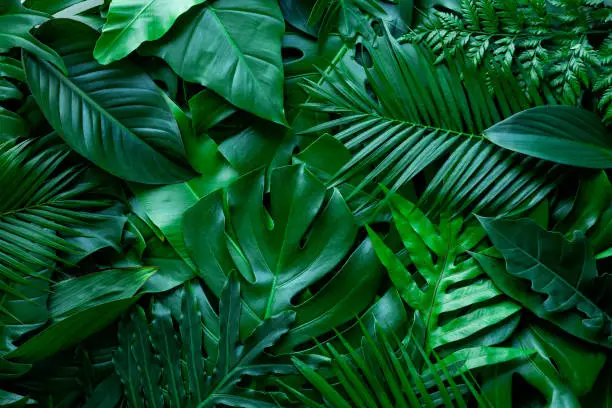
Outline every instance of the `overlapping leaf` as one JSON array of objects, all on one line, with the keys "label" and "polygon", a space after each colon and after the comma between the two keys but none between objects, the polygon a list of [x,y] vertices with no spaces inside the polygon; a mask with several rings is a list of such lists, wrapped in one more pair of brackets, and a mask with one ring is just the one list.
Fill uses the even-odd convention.
[{"label": "overlapping leaf", "polygon": [[[511,210],[530,205],[542,198],[558,180],[558,171],[554,166],[540,163],[536,160],[492,147],[486,142],[481,142],[483,131],[506,117],[541,102],[537,94],[530,95],[531,100],[524,94],[512,78],[500,77],[492,95],[476,72],[460,65],[434,66],[433,60],[427,51],[412,45],[399,45],[388,33],[371,43],[366,43],[362,58],[367,80],[365,85],[341,64],[322,86],[307,82],[306,86],[314,100],[304,106],[320,111],[338,114],[339,118],[318,125],[304,132],[334,131],[334,136],[353,153],[353,158],[334,175],[331,185],[336,186],[349,180],[357,174],[364,173],[363,181],[357,184],[354,194],[378,181],[395,191],[407,183],[435,161],[452,153],[448,163],[440,168],[430,191],[435,198],[457,208],[479,207],[488,208],[496,198],[501,210]],[[445,183],[450,179],[460,179],[460,184]],[[495,193],[498,188],[505,191],[503,197]]]},{"label": "overlapping leaf", "polygon": [[284,22],[277,2],[273,0],[218,0],[213,3],[195,7],[178,20],[175,26],[162,40],[144,48],[144,54],[160,56],[185,80],[202,84],[222,96],[234,105],[263,118],[281,124],[287,124],[284,116],[282,83],[283,73],[280,51]]},{"label": "overlapping leaf", "polygon": [[[356,242],[357,226],[351,213],[338,191],[328,189],[301,165],[276,168],[271,175],[269,205],[265,205],[266,196],[264,188],[265,176],[264,171],[255,171],[240,178],[222,193],[218,192],[203,198],[187,212],[183,220],[184,233],[188,251],[201,272],[202,277],[215,294],[219,294],[227,275],[235,269],[241,273],[242,295],[247,305],[245,327],[285,310],[293,310],[296,314],[295,325],[279,347],[279,351],[287,352],[332,328],[347,322],[370,305],[374,299],[381,280],[381,269],[370,241]],[[315,293],[313,286],[324,278],[326,283]]]},{"label": "overlapping leaf", "polygon": [[[162,303],[155,303],[152,310],[153,320],[151,326],[143,309],[139,307],[132,313],[130,321],[119,330],[120,345],[114,357],[115,367],[125,386],[126,403],[132,407],[192,407],[211,408],[219,405],[271,407],[275,406],[270,398],[266,401],[264,392],[259,396],[241,388],[237,383],[244,376],[264,376],[268,374],[286,374],[294,372],[293,365],[281,362],[259,361],[265,349],[274,345],[289,328],[294,318],[294,313],[286,312],[264,320],[244,342],[240,345],[238,331],[241,311],[240,284],[231,277],[223,290],[219,307],[218,328],[218,340],[213,343],[202,342],[215,327],[208,327],[209,322],[203,323],[199,305],[192,287],[188,286],[182,297],[180,319],[175,323],[169,309]],[[174,329],[174,323],[179,325],[179,336]]]},{"label": "overlapping leaf", "polygon": [[506,261],[506,272],[495,260],[483,255],[475,255],[484,268],[502,290],[530,309],[537,315],[552,322],[571,334],[588,341],[610,347],[612,346],[612,322],[610,303],[606,295],[610,282],[608,274],[598,276],[594,258],[582,233],[577,231],[570,242],[559,233],[545,231],[533,221],[527,219],[515,220],[479,218],[495,246],[503,255]]},{"label": "overlapping leaf", "polygon": [[[133,181],[152,184],[167,184],[186,180],[195,173],[184,163],[184,150],[177,124],[160,92],[151,79],[135,65],[125,62],[120,65],[102,66],[93,59],[91,52],[97,33],[82,23],[64,20],[57,20],[46,24],[40,31],[40,35],[57,51],[68,64],[68,77],[53,66],[33,55],[24,54],[24,66],[31,90],[48,121],[72,148],[102,168],[117,176]],[[80,113],[78,117],[73,115],[76,108]],[[66,35],[70,34],[76,36],[72,40]]]},{"label": "overlapping leaf", "polygon": [[[463,224],[461,219],[442,216],[439,227],[435,226],[415,205],[393,193],[387,196],[391,206],[394,222],[407,252],[409,263],[417,270],[411,273],[394,253],[373,230],[369,228],[369,234],[379,257],[389,272],[389,276],[408,305],[416,311],[424,325],[424,344],[428,350],[443,349],[454,351],[466,346],[487,346],[501,343],[511,334],[518,322],[520,306],[505,296],[495,286],[475,260],[465,257],[467,251],[477,246],[486,234],[481,228]],[[495,352],[492,348],[490,364],[496,363]],[[508,357],[501,353],[499,362]]]},{"label": "overlapping leaf", "polygon": [[193,6],[203,2],[205,0],[185,0],[168,2],[161,0],[113,0],[110,6],[107,21],[102,30],[102,34],[96,43],[93,56],[102,64],[107,64],[125,57],[140,46],[143,42],[157,40],[167,32],[179,16]]}]

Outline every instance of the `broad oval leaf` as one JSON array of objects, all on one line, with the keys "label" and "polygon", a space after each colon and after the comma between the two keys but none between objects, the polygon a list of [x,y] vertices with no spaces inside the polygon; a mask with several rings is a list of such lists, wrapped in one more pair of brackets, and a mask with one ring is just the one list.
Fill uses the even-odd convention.
[{"label": "broad oval leaf", "polygon": [[531,156],[563,164],[591,168],[612,168],[612,136],[606,130],[597,115],[586,110],[569,106],[553,105],[533,108],[516,114],[489,128],[484,133],[486,138],[499,146]]},{"label": "broad oval leaf", "polygon": [[107,64],[125,57],[146,41],[152,41],[161,38],[171,27],[179,16],[195,5],[202,3],[205,0],[113,0],[110,4],[107,20],[102,30],[102,34],[96,43],[93,56],[102,64]]},{"label": "broad oval leaf", "polygon": [[265,119],[281,124],[286,124],[283,105],[283,70],[281,54],[281,40],[284,30],[284,22],[278,3],[274,0],[219,0],[209,5],[194,8],[183,16],[163,39],[143,48],[143,53],[161,57],[185,80],[202,84],[222,96],[234,105]]},{"label": "broad oval leaf", "polygon": [[195,174],[187,167],[179,129],[162,95],[151,79],[137,67],[128,61],[123,61],[118,65],[102,66],[93,59],[91,52],[97,33],[86,25],[69,20],[55,20],[41,27],[40,34],[65,60],[69,73],[66,77],[55,67],[33,55],[26,53],[24,57],[24,66],[32,94],[49,122],[72,148],[108,172],[127,180],[150,184],[166,184],[184,181]]}]

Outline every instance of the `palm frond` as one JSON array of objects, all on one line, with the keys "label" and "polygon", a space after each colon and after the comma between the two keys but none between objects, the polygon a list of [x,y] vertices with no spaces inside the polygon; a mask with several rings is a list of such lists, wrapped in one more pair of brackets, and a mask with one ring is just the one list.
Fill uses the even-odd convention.
[{"label": "palm frond", "polygon": [[316,408],[328,407],[341,408],[363,407],[372,408],[409,408],[442,406],[447,407],[467,407],[466,397],[471,396],[483,407],[490,406],[477,388],[463,371],[453,367],[446,366],[442,361],[432,362],[417,342],[401,343],[394,336],[391,340],[377,324],[376,336],[372,336],[363,325],[361,346],[357,349],[353,347],[340,335],[341,343],[346,349],[346,354],[342,354],[330,344],[321,349],[330,357],[332,373],[330,377],[322,374],[295,356],[292,361],[300,372],[322,396],[322,403],[311,399],[295,388],[279,380],[278,383],[307,407]]},{"label": "palm frond", "polygon": [[239,281],[232,275],[228,279],[222,293],[217,316],[200,286],[188,283],[180,294],[180,310],[177,317],[167,299],[154,302],[151,309],[152,318],[150,323],[144,308],[138,306],[128,319],[121,325],[118,333],[119,347],[113,355],[114,366],[124,386],[125,402],[128,407],[188,407],[209,408],[225,406],[274,408],[273,397],[270,392],[245,389],[239,382],[244,378],[264,378],[268,375],[292,374],[296,371],[294,367],[280,358],[262,361],[262,357],[266,349],[274,345],[288,330],[294,319],[294,312],[285,312],[264,320],[243,342],[239,342],[239,325],[242,306]]},{"label": "palm frond", "polygon": [[94,187],[94,183],[83,181],[79,178],[84,168],[66,165],[66,158],[69,152],[64,146],[45,146],[46,139],[39,140],[8,141],[0,145],[0,280],[5,290],[8,283],[25,284],[33,284],[27,277],[47,279],[46,275],[38,272],[46,268],[54,269],[56,264],[67,264],[61,254],[79,254],[80,248],[65,239],[72,235],[83,235],[74,228],[88,225],[106,218],[89,210],[109,206],[106,200],[89,199],[84,195]]},{"label": "palm frond", "polygon": [[[457,63],[446,66],[435,66],[432,54],[422,48],[409,44],[401,45],[387,33],[364,45],[362,59],[367,80],[365,84],[343,64],[339,65],[323,85],[305,82],[304,87],[312,96],[312,101],[304,106],[308,108],[334,114],[336,118],[307,130],[302,133],[330,132],[353,153],[353,157],[332,178],[329,185],[337,186],[350,180],[359,173],[366,173],[361,182],[357,184],[349,199],[376,182],[388,186],[395,191],[410,181],[432,163],[451,155],[449,162],[442,166],[427,194],[463,210],[468,206],[484,207],[491,205],[494,188],[503,188],[507,193],[497,207],[507,210],[532,202],[549,191],[557,179],[558,171],[553,165],[512,153],[491,145],[481,136],[484,130],[513,114],[543,102],[537,93],[526,95],[515,80],[508,76],[499,78],[491,91],[475,69]],[[447,182],[463,176],[463,190]],[[520,194],[519,186],[524,186],[532,194]],[[380,187],[373,187],[374,196],[381,192]],[[470,153],[469,160],[461,161],[466,152]],[[533,172],[536,167],[542,171]]]}]

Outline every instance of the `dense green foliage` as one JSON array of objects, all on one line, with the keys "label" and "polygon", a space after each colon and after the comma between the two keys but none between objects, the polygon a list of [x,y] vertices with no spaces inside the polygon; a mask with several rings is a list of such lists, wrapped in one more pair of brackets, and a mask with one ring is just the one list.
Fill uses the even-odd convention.
[{"label": "dense green foliage", "polygon": [[612,185],[608,177],[612,164],[612,6],[605,0],[0,0],[0,407],[243,407],[383,408],[412,407],[608,407],[612,402],[612,278]]}]

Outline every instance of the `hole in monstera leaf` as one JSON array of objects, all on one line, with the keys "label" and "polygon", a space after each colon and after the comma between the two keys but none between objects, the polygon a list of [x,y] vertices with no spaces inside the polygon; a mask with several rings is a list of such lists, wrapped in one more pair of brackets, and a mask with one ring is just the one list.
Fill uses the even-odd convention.
[{"label": "hole in monstera leaf", "polygon": [[356,48],[355,53],[355,60],[358,64],[367,69],[369,69],[373,67],[373,63],[371,55],[363,44],[359,44]]},{"label": "hole in monstera leaf", "polygon": [[384,27],[381,21],[379,20],[373,20],[370,24],[375,33],[378,37],[380,37],[384,36],[385,32]]},{"label": "hole in monstera leaf", "polygon": [[547,406],[547,402],[546,400],[539,390],[534,387],[528,382],[518,373],[514,373],[512,376],[512,406],[521,407],[540,407]]},{"label": "hole in monstera leaf", "polygon": [[294,47],[283,47],[281,51],[282,55],[283,62],[286,63],[294,62],[299,60],[303,58],[305,54],[304,53],[303,51],[298,48]]}]

